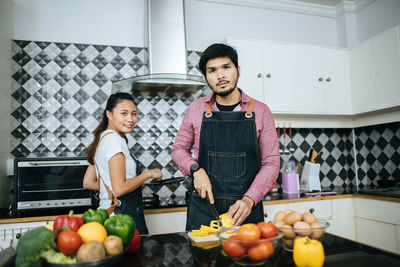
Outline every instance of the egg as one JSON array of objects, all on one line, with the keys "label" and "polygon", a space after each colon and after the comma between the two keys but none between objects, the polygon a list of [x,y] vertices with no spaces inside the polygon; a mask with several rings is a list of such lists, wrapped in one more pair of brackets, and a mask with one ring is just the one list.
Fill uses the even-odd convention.
[{"label": "egg", "polygon": [[317,222],[315,222],[310,225],[312,231],[311,238],[314,239],[318,239],[322,236],[323,232],[323,230],[321,224]]},{"label": "egg", "polygon": [[315,215],[309,212],[306,212],[302,214],[302,221],[303,221],[309,224],[310,225],[315,222],[317,221],[317,219]]},{"label": "egg", "polygon": [[285,224],[283,225],[279,228],[281,230],[285,237],[291,239],[289,238],[293,238],[297,235],[296,234],[293,230],[292,226]]},{"label": "egg", "polygon": [[285,216],[283,222],[284,220],[285,224],[292,225],[297,222],[300,221],[301,221],[302,217],[303,216],[299,213],[295,211],[294,211],[290,213]]},{"label": "egg", "polygon": [[273,224],[278,228],[282,227],[282,226],[286,224],[282,221],[279,221]]},{"label": "egg", "polygon": [[276,213],[274,217],[274,222],[275,224],[280,221],[284,221],[283,220],[286,215],[287,214],[283,211],[280,211]]},{"label": "egg", "polygon": [[308,223],[301,221],[297,221],[293,226],[294,232],[301,236],[310,236],[312,233],[311,227]]},{"label": "egg", "polygon": [[288,214],[294,211],[295,210],[290,209],[286,209],[284,212],[287,214]]}]

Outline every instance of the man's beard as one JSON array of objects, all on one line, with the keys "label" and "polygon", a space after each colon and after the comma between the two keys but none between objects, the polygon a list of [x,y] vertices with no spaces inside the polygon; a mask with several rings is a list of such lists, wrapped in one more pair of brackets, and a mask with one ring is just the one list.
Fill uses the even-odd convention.
[{"label": "man's beard", "polygon": [[213,87],[207,82],[209,86],[213,91],[216,95],[223,97],[230,95],[235,89],[237,86],[238,80],[236,80],[236,82],[234,86],[228,90],[220,92],[217,91],[213,89]]}]

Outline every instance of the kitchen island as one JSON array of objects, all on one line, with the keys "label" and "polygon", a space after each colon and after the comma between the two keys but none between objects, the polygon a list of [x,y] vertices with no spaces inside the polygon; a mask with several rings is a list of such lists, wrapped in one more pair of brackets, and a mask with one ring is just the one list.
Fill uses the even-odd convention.
[{"label": "kitchen island", "polygon": [[[135,254],[125,254],[119,266],[220,266],[235,266],[233,262],[226,256],[221,253],[221,246],[217,245],[208,249],[199,246],[191,242],[188,237],[187,232],[175,233],[156,235],[148,235],[142,236],[142,244],[140,250]],[[353,267],[357,266],[370,267],[378,266],[381,267],[396,267],[400,266],[400,256],[374,248],[330,234],[325,234],[323,242],[326,257],[324,266],[330,266]],[[286,251],[280,246],[274,256],[270,258],[264,266],[286,266],[290,267],[295,266],[292,257],[292,253]],[[4,266],[14,266],[12,257]]]}]

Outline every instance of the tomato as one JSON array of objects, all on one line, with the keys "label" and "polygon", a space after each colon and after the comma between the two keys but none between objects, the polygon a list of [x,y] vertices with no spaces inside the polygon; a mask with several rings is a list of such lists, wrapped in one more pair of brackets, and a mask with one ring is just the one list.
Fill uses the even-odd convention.
[{"label": "tomato", "polygon": [[231,236],[224,244],[224,249],[227,254],[234,258],[239,258],[243,256],[245,254],[246,250],[240,243],[240,241],[234,241],[238,239],[234,238],[231,238]]},{"label": "tomato", "polygon": [[249,258],[253,261],[259,261],[267,258],[274,253],[274,248],[271,242],[269,241],[265,241],[260,243],[259,243],[256,245],[249,248],[247,253],[248,253]]},{"label": "tomato", "polygon": [[267,222],[259,222],[257,225],[260,230],[261,234],[261,238],[269,238],[274,237],[278,235],[278,231],[276,227],[273,223]]},{"label": "tomato", "polygon": [[81,238],[79,234],[71,230],[64,230],[60,232],[59,233],[57,237],[57,246],[59,250],[65,254],[69,255],[74,253],[78,250],[82,243],[82,242]]},{"label": "tomato", "polygon": [[127,252],[131,253],[135,253],[140,249],[141,241],[140,234],[138,230],[139,229],[135,229],[135,233],[132,239],[128,244],[128,248]]},{"label": "tomato", "polygon": [[260,239],[261,233],[259,229],[256,224],[252,223],[248,223],[243,225],[238,229],[237,234],[238,239],[243,240],[256,240]]}]

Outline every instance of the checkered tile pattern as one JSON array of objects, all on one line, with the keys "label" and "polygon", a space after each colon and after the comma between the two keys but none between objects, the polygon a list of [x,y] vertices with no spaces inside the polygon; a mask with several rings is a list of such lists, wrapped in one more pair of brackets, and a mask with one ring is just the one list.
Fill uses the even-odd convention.
[{"label": "checkered tile pattern", "polygon": [[[352,153],[351,129],[292,129],[292,140],[287,134],[285,140],[282,128],[280,129],[280,149],[284,151],[293,148],[295,153],[281,155],[281,172],[285,163],[290,160],[294,161],[296,165],[299,163],[303,166],[308,157],[310,149],[314,149],[318,154],[321,150],[323,154],[319,162],[321,165],[320,178],[322,187],[331,188],[342,186],[347,187],[352,187],[356,185],[354,172],[351,167],[354,161],[354,157]],[[281,184],[281,175],[280,173],[276,184]]]},{"label": "checkered tile pattern", "polygon": [[377,182],[381,179],[393,179],[397,180],[397,183],[400,183],[400,122],[386,124],[356,128],[355,131],[355,146],[357,153],[356,159],[357,161],[358,169],[357,173],[360,187],[373,185],[378,186]]}]

